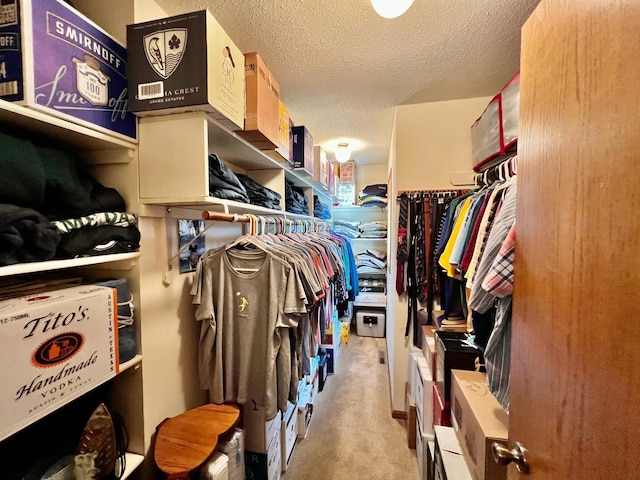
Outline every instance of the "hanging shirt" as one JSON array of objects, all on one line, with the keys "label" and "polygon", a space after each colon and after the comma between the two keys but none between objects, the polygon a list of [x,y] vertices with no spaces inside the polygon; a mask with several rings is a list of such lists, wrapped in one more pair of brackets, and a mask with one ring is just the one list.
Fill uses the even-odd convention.
[{"label": "hanging shirt", "polygon": [[516,207],[516,177],[512,177],[507,183],[507,187],[504,196],[486,241],[486,246],[483,252],[476,271],[470,297],[469,304],[473,309],[481,313],[485,313],[493,306],[494,302],[495,296],[483,289],[482,284],[492,265],[511,227],[515,221]]},{"label": "hanging shirt", "polygon": [[294,328],[298,325],[298,315],[306,313],[306,299],[303,286],[290,265],[266,251],[257,249],[243,250],[220,248],[208,255],[202,257],[197,267],[191,292],[196,309],[196,320],[202,322],[199,346],[199,370],[201,387],[209,390],[210,401],[215,403],[234,402],[243,403],[254,402],[257,406],[265,408],[267,419],[273,418],[279,408],[286,410],[286,406],[278,405],[276,359],[281,343],[281,337],[277,328],[285,327]]},{"label": "hanging shirt", "polygon": [[487,275],[482,283],[482,288],[491,294],[499,298],[502,298],[513,293],[513,282],[514,272],[513,268],[515,249],[515,222],[511,228],[496,257]]},{"label": "hanging shirt", "polygon": [[475,281],[475,274],[479,261],[483,254],[487,238],[495,217],[499,205],[501,204],[503,195],[506,187],[506,183],[502,184],[496,185],[490,197],[481,222],[475,244],[472,257],[465,275],[467,288],[473,288]]},{"label": "hanging shirt", "polygon": [[452,253],[454,245],[464,223],[464,219],[468,210],[469,210],[471,203],[471,198],[467,197],[463,202],[459,213],[456,219],[450,236],[440,257],[439,262],[440,266],[444,269],[449,277],[457,278],[459,276],[450,262],[451,253]]}]

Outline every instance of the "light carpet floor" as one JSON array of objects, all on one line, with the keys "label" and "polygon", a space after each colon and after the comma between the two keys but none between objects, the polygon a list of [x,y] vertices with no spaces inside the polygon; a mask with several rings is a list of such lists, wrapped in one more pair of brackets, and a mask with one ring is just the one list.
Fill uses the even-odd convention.
[{"label": "light carpet floor", "polygon": [[392,418],[391,413],[388,365],[380,362],[380,357],[386,358],[385,339],[357,336],[352,330],[348,345],[340,348],[336,374],[329,375],[323,390],[317,397],[306,439],[298,439],[293,451],[287,471],[283,475],[282,480],[418,480],[416,451],[408,448],[407,438],[404,421]]}]

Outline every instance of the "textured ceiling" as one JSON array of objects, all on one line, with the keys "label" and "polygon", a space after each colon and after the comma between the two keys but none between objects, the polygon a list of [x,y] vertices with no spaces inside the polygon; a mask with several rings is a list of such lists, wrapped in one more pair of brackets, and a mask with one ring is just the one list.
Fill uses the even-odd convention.
[{"label": "textured ceiling", "polygon": [[373,10],[368,0],[154,0],[170,15],[207,8],[243,52],[258,52],[280,84],[282,101],[287,107],[295,124],[307,126],[316,144],[322,145],[328,152],[333,152],[339,140],[347,140],[352,147],[352,156],[358,164],[387,163],[393,123],[393,107],[398,105],[495,95],[519,68],[520,28],[540,0],[417,0],[403,16],[390,20],[379,17]]}]

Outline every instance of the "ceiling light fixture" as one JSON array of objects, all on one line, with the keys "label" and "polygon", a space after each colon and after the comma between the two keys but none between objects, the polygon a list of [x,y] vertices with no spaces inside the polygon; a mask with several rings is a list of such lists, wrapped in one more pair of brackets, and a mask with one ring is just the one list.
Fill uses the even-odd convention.
[{"label": "ceiling light fixture", "polygon": [[339,143],[338,148],[335,153],[335,159],[340,163],[344,163],[350,159],[351,157],[351,152],[349,148],[348,143]]},{"label": "ceiling light fixture", "polygon": [[371,0],[371,3],[375,11],[382,17],[390,19],[398,17],[406,12],[411,6],[414,0]]}]

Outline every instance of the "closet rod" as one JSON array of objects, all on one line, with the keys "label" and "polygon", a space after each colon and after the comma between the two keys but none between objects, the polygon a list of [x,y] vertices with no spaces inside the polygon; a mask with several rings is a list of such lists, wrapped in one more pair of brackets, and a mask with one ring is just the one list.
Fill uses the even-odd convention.
[{"label": "closet rod", "polygon": [[452,188],[454,189],[437,189],[415,190],[401,190],[397,192],[398,197],[403,194],[409,194],[432,193],[457,193],[463,191],[468,191],[468,189],[458,189]]},{"label": "closet rod", "polygon": [[211,220],[231,222],[248,223],[251,221],[249,215],[239,214],[230,214],[222,213],[214,211],[203,211],[202,214],[203,219],[207,220]]}]

